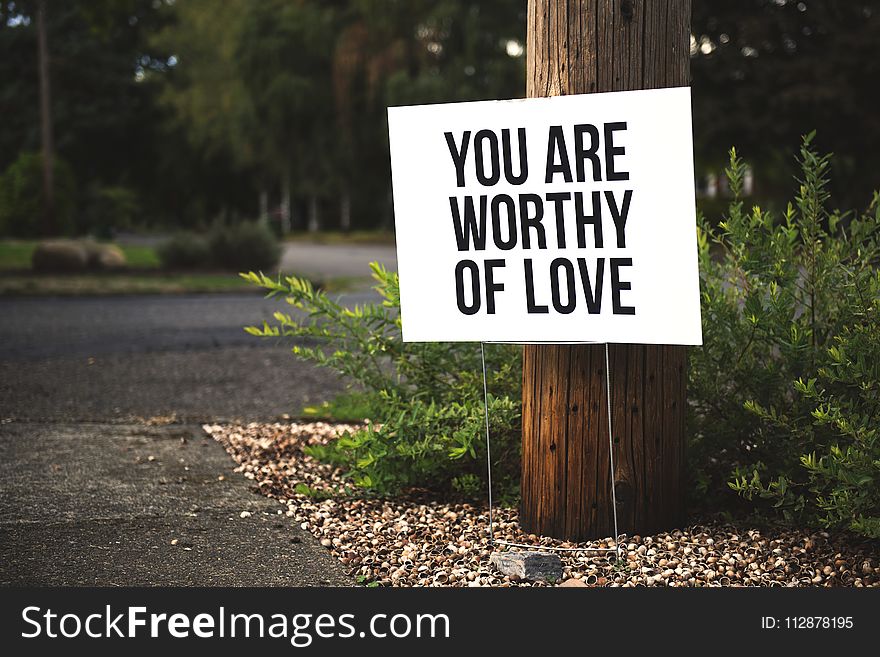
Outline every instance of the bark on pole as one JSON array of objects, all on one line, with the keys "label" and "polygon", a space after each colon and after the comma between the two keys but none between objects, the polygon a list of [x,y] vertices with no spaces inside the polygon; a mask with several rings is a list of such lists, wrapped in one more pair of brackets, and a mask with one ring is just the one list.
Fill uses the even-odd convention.
[{"label": "bark on pole", "polygon": [[[570,540],[585,540],[613,536],[604,345],[530,345],[523,348],[523,446],[521,526],[527,532]],[[529,0],[527,39],[527,97],[537,97],[689,85],[690,0]],[[684,467],[686,392],[686,347],[676,346],[610,345],[611,393],[617,508],[620,533],[645,534],[678,526],[684,518]]]}]

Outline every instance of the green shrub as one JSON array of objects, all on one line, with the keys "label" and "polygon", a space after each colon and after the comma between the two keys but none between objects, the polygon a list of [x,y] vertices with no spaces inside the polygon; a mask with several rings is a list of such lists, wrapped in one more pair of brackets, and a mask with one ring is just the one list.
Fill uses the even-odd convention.
[{"label": "green shrub", "polygon": [[873,536],[880,534],[880,446],[875,428],[880,414],[878,391],[880,328],[877,317],[880,291],[877,274],[880,202],[876,196],[868,212],[859,217],[828,210],[827,173],[830,157],[817,155],[811,147],[812,135],[805,138],[799,156],[802,174],[796,199],[778,218],[756,207],[746,211],[740,198],[744,166],[733,150],[727,174],[736,197],[716,232],[702,219],[699,236],[704,346],[691,352],[689,385],[692,471],[700,494],[716,493],[723,481],[762,511],[780,513],[787,518],[852,529]]},{"label": "green shrub", "polygon": [[[43,233],[43,203],[42,155],[35,153],[21,153],[0,177],[0,235],[16,237],[35,237]],[[54,233],[59,234],[68,234],[73,231],[76,200],[76,186],[71,168],[61,158],[55,157],[53,166],[54,180]]]},{"label": "green shrub", "polygon": [[157,251],[162,266],[169,269],[186,269],[205,268],[209,266],[211,261],[210,253],[207,239],[196,234],[187,232],[182,232],[175,235],[158,246]]},{"label": "green shrub", "polygon": [[[267,337],[285,336],[294,339],[293,353],[298,356],[339,372],[362,387],[373,422],[354,434],[344,436],[323,448],[312,448],[313,455],[347,466],[356,484],[385,492],[413,486],[472,494],[485,492],[485,454],[483,389],[479,346],[474,344],[408,343],[401,342],[398,277],[375,263],[371,265],[382,302],[347,308],[314,289],[308,280],[291,277],[279,280],[251,272],[242,276],[267,290],[270,296],[283,295],[296,310],[293,314],[275,313],[275,324],[246,328],[253,335]],[[515,484],[519,473],[520,410],[520,350],[514,346],[497,345],[487,350],[493,444],[492,453],[496,489],[509,492]]]},{"label": "green shrub", "polygon": [[374,412],[370,394],[357,391],[351,391],[338,395],[334,399],[324,401],[316,406],[305,406],[300,413],[304,417],[309,417],[319,419],[329,419],[341,422],[361,422],[370,417]]},{"label": "green shrub", "polygon": [[269,227],[259,222],[245,222],[227,226],[221,226],[214,229],[209,236],[209,246],[213,263],[223,269],[236,271],[249,270],[270,270],[276,266],[280,258],[281,250],[280,245]]},{"label": "green shrub", "polygon": [[87,206],[81,218],[79,231],[84,234],[88,233],[100,238],[107,239],[111,238],[115,231],[130,228],[135,224],[139,213],[139,205],[136,193],[125,187],[96,185],[89,190]]}]

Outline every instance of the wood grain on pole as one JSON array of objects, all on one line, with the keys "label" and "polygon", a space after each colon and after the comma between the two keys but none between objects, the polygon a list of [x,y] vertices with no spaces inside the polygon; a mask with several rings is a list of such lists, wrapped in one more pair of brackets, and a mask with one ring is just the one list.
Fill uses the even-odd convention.
[{"label": "wood grain on pole", "polygon": [[[570,540],[583,540],[613,536],[604,345],[527,345],[523,355],[523,446],[521,526],[525,531]],[[690,0],[529,0],[527,43],[527,96],[534,97],[689,85]],[[684,466],[686,391],[686,348],[681,346],[610,345],[612,416],[619,531],[644,534],[677,526],[684,518]]]}]

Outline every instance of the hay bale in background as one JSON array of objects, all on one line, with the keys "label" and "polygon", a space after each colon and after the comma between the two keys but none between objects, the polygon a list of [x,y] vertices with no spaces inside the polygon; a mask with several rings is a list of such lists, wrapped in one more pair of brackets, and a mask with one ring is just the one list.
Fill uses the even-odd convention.
[{"label": "hay bale in background", "polygon": [[115,245],[111,244],[103,244],[95,242],[85,242],[83,245],[86,251],[88,259],[88,266],[93,269],[106,270],[120,269],[125,267],[127,263],[126,257],[122,249]]},{"label": "hay bale in background", "polygon": [[32,255],[31,261],[33,270],[41,272],[79,272],[88,268],[89,258],[87,250],[82,244],[67,240],[45,241],[37,245]]}]

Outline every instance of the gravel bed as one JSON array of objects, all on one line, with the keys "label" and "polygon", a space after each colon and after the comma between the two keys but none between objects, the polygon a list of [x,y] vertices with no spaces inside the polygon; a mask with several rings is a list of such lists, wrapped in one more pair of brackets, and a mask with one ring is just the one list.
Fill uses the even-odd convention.
[{"label": "gravel bed", "polygon": [[[463,503],[448,504],[433,500],[419,492],[387,500],[338,493],[346,484],[341,470],[303,454],[303,446],[326,443],[353,426],[318,422],[203,426],[206,432],[220,442],[239,465],[234,469],[250,479],[261,493],[280,502],[278,513],[294,519],[321,541],[360,584],[388,586],[540,586],[545,584],[512,580],[499,574],[490,564],[487,508]],[[621,547],[621,560],[585,553],[559,553],[564,563],[565,586],[823,586],[880,587],[880,559],[877,542],[858,541],[854,536],[795,530],[763,530],[723,524],[703,524],[646,537],[629,536]],[[574,544],[519,533],[516,509],[495,508],[495,538],[535,545],[602,548],[613,546],[613,539]],[[304,495],[295,491],[298,484],[305,484],[318,494]]]}]

